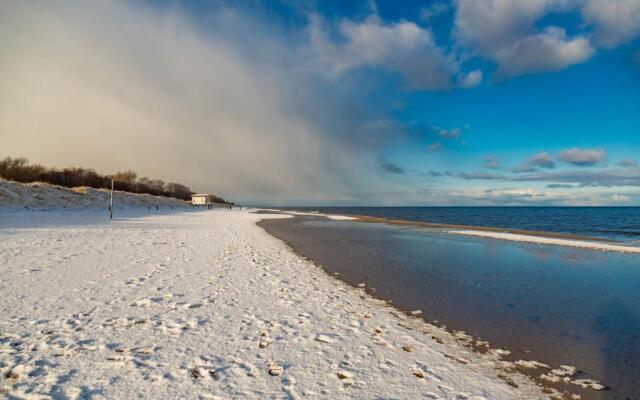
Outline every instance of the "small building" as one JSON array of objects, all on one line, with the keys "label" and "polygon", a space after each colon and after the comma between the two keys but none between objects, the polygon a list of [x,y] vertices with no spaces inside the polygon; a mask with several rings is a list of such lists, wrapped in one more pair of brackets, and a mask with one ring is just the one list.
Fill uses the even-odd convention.
[{"label": "small building", "polygon": [[191,201],[192,205],[197,206],[209,206],[214,203],[213,202],[213,196],[208,194],[193,194],[191,197]]}]

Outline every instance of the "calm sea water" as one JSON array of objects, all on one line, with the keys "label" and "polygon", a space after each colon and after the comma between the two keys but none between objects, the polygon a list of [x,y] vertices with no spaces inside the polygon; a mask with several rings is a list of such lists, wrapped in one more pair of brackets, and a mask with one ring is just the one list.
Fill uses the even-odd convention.
[{"label": "calm sea water", "polygon": [[[264,221],[260,223],[268,232],[286,241],[298,252],[322,264],[330,273],[338,272],[340,278],[354,285],[362,282],[375,290],[374,294],[406,310],[420,309],[428,322],[436,320],[456,330],[463,330],[478,338],[489,340],[493,346],[507,348],[513,351],[512,359],[536,359],[556,367],[561,364],[575,365],[581,372],[580,377],[595,378],[612,388],[600,393],[578,389],[572,385],[563,388],[582,394],[583,399],[640,399],[640,255],[469,237],[405,226],[329,220],[325,218],[298,217],[294,219]],[[321,209],[328,212],[375,215],[397,218],[401,216],[419,218],[441,216],[437,222],[482,225],[502,226],[499,221],[512,221],[508,227],[590,234],[602,230],[596,220],[618,232],[633,230],[632,223],[594,215],[601,209],[562,210],[538,209],[506,209],[504,217],[495,209],[418,209]],[[563,213],[572,217],[583,228],[559,230],[542,216],[550,215],[557,220]],[[611,209],[603,212],[633,220],[637,220],[638,209]],[[461,219],[457,211],[473,216],[471,221]],[[528,214],[526,225],[513,216]],[[581,220],[577,215],[589,215],[589,220]],[[540,213],[540,222],[531,213]]]},{"label": "calm sea water", "polygon": [[317,210],[324,213],[362,215],[423,222],[507,228],[565,233],[617,240],[632,243],[640,243],[640,207],[339,207],[309,208],[300,208],[300,210]]}]

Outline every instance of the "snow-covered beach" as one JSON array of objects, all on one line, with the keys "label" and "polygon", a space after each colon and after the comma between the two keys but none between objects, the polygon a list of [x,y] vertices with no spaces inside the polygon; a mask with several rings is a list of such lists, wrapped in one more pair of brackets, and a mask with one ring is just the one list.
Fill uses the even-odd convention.
[{"label": "snow-covered beach", "polygon": [[350,398],[529,399],[546,397],[542,389],[520,374],[508,371],[495,352],[477,354],[463,345],[464,340],[418,319],[408,316],[325,273],[321,268],[295,254],[286,244],[262,231],[255,223],[262,218],[281,218],[285,216],[221,210],[159,214],[130,210],[109,222],[104,211],[4,211],[0,211],[0,332],[0,361],[3,396],[18,398],[238,398]]}]

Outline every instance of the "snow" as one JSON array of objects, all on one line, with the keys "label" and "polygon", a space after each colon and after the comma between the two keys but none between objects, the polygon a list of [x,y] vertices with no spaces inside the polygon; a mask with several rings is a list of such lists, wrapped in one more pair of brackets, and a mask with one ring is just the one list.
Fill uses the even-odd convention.
[{"label": "snow", "polygon": [[260,219],[285,216],[225,210],[153,213],[134,209],[122,210],[112,222],[107,219],[105,210],[34,211],[13,209],[0,212],[0,392],[3,396],[21,398],[260,398],[411,398],[526,399],[547,398],[540,388],[519,373],[497,369],[501,363],[495,352],[478,354],[461,345],[455,337],[444,330],[404,314],[333,277],[254,224]]},{"label": "snow", "polygon": [[[109,204],[110,191],[106,189],[97,189],[86,187],[69,188],[43,183],[22,183],[0,179],[0,209],[13,210],[26,208],[33,209],[55,210],[67,208],[74,209],[107,209]],[[189,203],[179,199],[145,194],[136,194],[118,191],[114,191],[114,210],[121,208],[137,208],[157,207],[190,207]]]},{"label": "snow", "polygon": [[579,379],[572,381],[572,383],[581,387],[589,389],[596,391],[601,391],[606,389],[606,387],[598,382],[594,380],[590,379]]},{"label": "snow", "polygon": [[466,235],[489,238],[501,240],[505,240],[534,243],[539,244],[556,245],[583,248],[606,251],[636,253],[640,253],[640,247],[634,246],[621,245],[612,243],[607,243],[574,239],[566,239],[540,236],[516,234],[513,233],[471,230],[460,230],[455,229],[447,231],[454,234]]},{"label": "snow", "polygon": [[302,216],[325,217],[334,220],[348,221],[349,220],[356,220],[359,218],[349,216],[341,215],[328,214],[317,212],[307,212],[297,211],[275,210],[281,212],[285,214],[296,216]]},{"label": "snow", "polygon": [[355,217],[346,216],[342,215],[326,215],[327,218],[334,220],[357,220],[357,218]]},{"label": "snow", "polygon": [[534,360],[519,360],[514,363],[515,365],[523,368],[532,369],[542,368],[545,369],[550,369],[552,368],[548,365]]},{"label": "snow", "polygon": [[325,214],[317,212],[312,212],[292,211],[281,211],[285,214],[301,216],[325,216]]},{"label": "snow", "polygon": [[574,366],[562,365],[556,369],[553,369],[548,373],[541,375],[540,378],[553,383],[562,382],[575,385],[586,389],[590,389],[594,391],[601,391],[607,388],[596,380],[590,379],[578,379],[572,380],[572,377],[577,374],[577,370]]}]

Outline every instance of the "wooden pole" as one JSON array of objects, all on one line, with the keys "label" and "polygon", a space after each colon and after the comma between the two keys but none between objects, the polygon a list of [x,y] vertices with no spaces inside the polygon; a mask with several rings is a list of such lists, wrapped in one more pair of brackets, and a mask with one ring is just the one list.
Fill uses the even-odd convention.
[{"label": "wooden pole", "polygon": [[110,202],[109,211],[110,209],[110,219],[112,219],[113,213],[113,195],[114,185],[114,181],[112,178],[111,183]]}]

